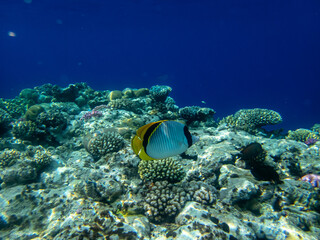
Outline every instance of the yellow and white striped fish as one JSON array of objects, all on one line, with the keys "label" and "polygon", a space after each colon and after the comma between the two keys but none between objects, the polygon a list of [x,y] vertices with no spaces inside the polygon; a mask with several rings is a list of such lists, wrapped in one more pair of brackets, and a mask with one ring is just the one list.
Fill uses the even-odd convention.
[{"label": "yellow and white striped fish", "polygon": [[180,154],[184,152],[193,144],[199,140],[199,138],[191,134],[186,126],[180,122],[167,120],[160,120],[162,121],[153,122],[143,126],[137,130],[136,134],[133,138],[131,142],[132,148],[135,153],[143,160],[149,160],[162,159],[166,158]]}]

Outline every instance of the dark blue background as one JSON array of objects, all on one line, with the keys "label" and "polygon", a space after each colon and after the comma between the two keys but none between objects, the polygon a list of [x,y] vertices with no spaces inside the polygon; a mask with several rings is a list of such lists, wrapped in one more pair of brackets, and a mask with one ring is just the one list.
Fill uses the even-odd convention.
[{"label": "dark blue background", "polygon": [[[310,127],[315,123],[320,123],[320,0],[305,1],[253,0],[205,0],[201,1],[181,0],[125,0],[121,1],[95,0],[33,0],[30,4],[20,0],[0,0],[0,76],[1,82],[0,97],[14,97],[24,88],[50,83],[66,86],[70,83],[85,81],[96,90],[148,87],[157,84],[167,84],[173,88],[172,95],[179,106],[196,105],[212,107],[217,111],[217,116],[221,117],[231,114],[240,109],[257,107],[273,109],[281,113],[284,119],[283,127],[294,129],[301,127]],[[8,31],[16,32],[16,37],[9,37]],[[201,104],[202,100],[206,101],[207,105]]]}]

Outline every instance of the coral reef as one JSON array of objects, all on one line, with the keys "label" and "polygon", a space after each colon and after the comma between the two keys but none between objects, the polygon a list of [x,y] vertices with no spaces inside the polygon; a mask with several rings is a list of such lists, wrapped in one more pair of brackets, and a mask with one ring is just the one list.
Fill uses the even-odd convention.
[{"label": "coral reef", "polygon": [[124,140],[120,134],[114,129],[104,129],[97,131],[93,134],[90,134],[85,137],[83,141],[83,144],[86,150],[95,157],[99,158],[107,154],[107,153],[116,152],[123,148],[124,146]]},{"label": "coral reef", "polygon": [[24,114],[26,110],[26,104],[23,100],[23,99],[18,98],[10,99],[4,99],[0,98],[0,109],[2,109],[6,111],[12,118],[18,118],[24,115]]},{"label": "coral reef", "polygon": [[320,134],[320,124],[314,124],[314,125],[311,129],[311,130]]},{"label": "coral reef", "polygon": [[173,184],[166,181],[156,181],[155,183],[151,184],[144,198],[143,202],[143,206],[147,216],[153,221],[158,222],[168,221],[172,221],[175,216],[179,213],[186,203],[188,201],[195,201],[207,205],[213,204],[217,198],[217,191],[214,187],[202,182],[197,182],[193,181],[189,182],[183,182],[179,184]]},{"label": "coral reef", "polygon": [[303,181],[308,182],[314,187],[320,187],[320,175],[312,174],[308,174],[304,176],[300,179]]},{"label": "coral reef", "polygon": [[44,111],[44,108],[40,105],[35,105],[31,106],[26,112],[25,115],[25,119],[28,121],[35,121],[37,117],[40,113]]},{"label": "coral reef", "polygon": [[104,202],[111,203],[113,202],[122,194],[123,190],[120,184],[116,181],[112,179],[101,179],[97,181],[90,181],[90,180],[79,182],[81,183],[76,184],[75,189],[76,192],[82,197],[86,198],[90,198],[94,200]]},{"label": "coral reef", "polygon": [[117,99],[110,102],[109,102],[107,106],[114,109],[121,109],[134,112],[137,113],[141,113],[141,108],[140,110],[141,105],[138,101],[134,101],[130,99]]},{"label": "coral reef", "polygon": [[213,109],[209,108],[203,108],[196,106],[188,106],[190,107],[185,107],[180,109],[179,112],[180,117],[188,121],[186,122],[189,123],[196,121],[204,121],[204,122],[210,119],[210,118],[212,119],[215,112]]},{"label": "coral reef", "polygon": [[149,94],[149,89],[147,88],[141,88],[134,91],[134,93],[135,97],[144,97]]},{"label": "coral reef", "polygon": [[187,193],[188,191],[191,195],[191,200],[205,205],[210,205],[216,202],[217,198],[217,190],[211,185],[201,182],[192,181],[188,184]]},{"label": "coral reef", "polygon": [[6,132],[10,129],[10,123],[12,120],[11,116],[4,110],[2,109],[0,109],[0,135]]},{"label": "coral reef", "polygon": [[52,154],[48,151],[47,150],[42,148],[43,149],[40,149],[36,150],[34,155],[32,159],[33,162],[35,167],[37,170],[41,170],[45,168],[51,164],[53,160],[52,158]]},{"label": "coral reef", "polygon": [[254,109],[242,109],[238,111],[233,115],[228,116],[225,118],[221,120],[219,124],[226,124],[232,127],[242,130],[254,133],[258,129],[264,126],[277,124],[282,122],[282,118],[280,114],[275,111],[267,109],[264,109],[256,108]]},{"label": "coral reef", "polygon": [[60,132],[66,128],[67,126],[67,119],[63,114],[61,111],[55,110],[48,110],[50,111],[40,113],[37,117],[36,120],[37,125],[40,126],[42,125],[43,126],[47,129],[56,132],[54,133]]},{"label": "coral reef", "polygon": [[109,100],[112,101],[117,99],[121,99],[123,95],[121,91],[117,90],[113,90],[115,91],[111,91],[109,94]]},{"label": "coral reef", "polygon": [[31,121],[20,121],[13,124],[12,133],[14,137],[19,139],[26,140],[33,140],[37,139],[39,133],[37,128],[36,123],[35,123]]},{"label": "coral reef", "polygon": [[157,102],[165,102],[167,98],[172,90],[172,88],[168,86],[156,85],[157,86],[152,86],[150,89],[150,95],[153,100]]},{"label": "coral reef", "polygon": [[145,201],[144,208],[148,217],[153,220],[157,222],[161,222],[165,219],[169,221],[173,219],[179,212],[185,203],[190,197],[183,188],[176,185],[171,184],[166,181],[156,181],[150,188],[145,197]]},{"label": "coral reef", "polygon": [[13,165],[17,160],[20,156],[20,152],[17,151],[13,149],[6,149],[0,153],[0,167],[5,167]]},{"label": "coral reef", "polygon": [[298,129],[294,131],[288,131],[288,135],[286,137],[287,139],[292,140],[303,142],[305,142],[309,139],[320,139],[320,137],[318,133],[307,129]]},{"label": "coral reef", "polygon": [[166,158],[168,159],[154,160],[142,160],[139,164],[139,169],[138,171],[141,178],[142,179],[148,181],[153,181],[151,182],[165,180],[171,183],[177,182],[181,181],[184,177],[185,175],[185,171],[181,164],[176,160],[172,158]]},{"label": "coral reef", "polygon": [[[282,119],[279,113],[266,109],[243,109],[221,121],[218,127],[212,119],[213,110],[208,108],[192,107],[179,108],[169,95],[171,88],[167,86],[154,86],[150,88],[95,91],[83,82],[64,87],[48,84],[21,91],[20,96],[13,99],[0,99],[0,125],[3,130],[0,141],[0,239],[137,239],[141,240],[166,239],[304,239],[317,240],[320,235],[320,197],[318,175],[320,171],[319,128],[316,124],[311,130],[303,129],[289,132],[287,136],[272,134],[261,128],[266,125],[279,123]],[[202,139],[183,154],[167,159],[142,161],[136,156],[128,143],[137,130],[143,125],[164,119],[184,120],[191,124],[192,131]],[[28,120],[22,118],[28,106],[41,105],[43,112],[29,113]]]}]

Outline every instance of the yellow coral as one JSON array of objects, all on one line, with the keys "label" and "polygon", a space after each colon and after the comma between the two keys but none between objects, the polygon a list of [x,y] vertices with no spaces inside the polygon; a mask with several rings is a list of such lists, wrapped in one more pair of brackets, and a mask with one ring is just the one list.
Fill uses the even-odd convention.
[{"label": "yellow coral", "polygon": [[118,90],[113,90],[115,91],[110,92],[109,97],[110,101],[116,100],[117,99],[121,99],[122,97],[122,92]]}]

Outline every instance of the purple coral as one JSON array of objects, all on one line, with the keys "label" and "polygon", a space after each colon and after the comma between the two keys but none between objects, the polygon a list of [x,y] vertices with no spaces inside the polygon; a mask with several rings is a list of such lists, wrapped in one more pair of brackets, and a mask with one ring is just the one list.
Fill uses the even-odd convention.
[{"label": "purple coral", "polygon": [[102,116],[102,112],[94,110],[91,111],[86,113],[79,119],[82,120],[87,120],[93,117],[100,117]]},{"label": "purple coral", "polygon": [[308,182],[314,187],[320,187],[320,175],[314,174],[308,174],[304,176],[299,180],[301,180],[307,182]]},{"label": "purple coral", "polygon": [[305,143],[306,144],[309,146],[314,144],[319,140],[314,138],[310,138],[306,140]]},{"label": "purple coral", "polygon": [[92,111],[97,111],[105,108],[109,108],[108,107],[107,105],[98,105],[100,106],[96,106],[95,109],[94,107]]}]

